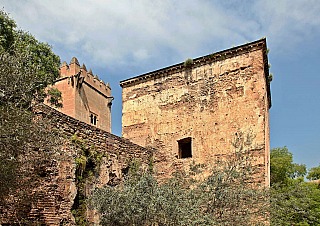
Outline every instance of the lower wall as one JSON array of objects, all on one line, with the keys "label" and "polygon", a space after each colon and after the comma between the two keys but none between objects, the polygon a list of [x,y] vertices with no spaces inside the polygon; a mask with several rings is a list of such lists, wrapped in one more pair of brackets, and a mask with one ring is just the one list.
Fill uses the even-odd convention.
[{"label": "lower wall", "polygon": [[[94,211],[86,209],[86,205],[82,205],[83,198],[88,197],[92,189],[96,187],[100,187],[106,184],[114,186],[120,183],[123,178],[123,174],[127,171],[130,162],[139,159],[145,168],[149,163],[151,155],[151,150],[144,148],[133,143],[128,140],[119,137],[70,117],[47,106],[44,106],[35,110],[35,114],[39,116],[43,115],[52,120],[56,133],[59,134],[59,138],[61,145],[55,155],[48,156],[46,163],[42,168],[41,177],[41,182],[34,190],[36,197],[33,201],[29,211],[29,218],[43,222],[44,225],[76,225],[76,221],[86,220],[91,225],[98,220],[98,216]],[[81,152],[84,153],[93,149],[95,154],[99,156],[99,167],[92,171],[93,175],[88,176],[85,172],[81,172],[79,162],[81,158]],[[0,224],[5,225],[11,225],[15,220],[10,217],[10,210],[1,212],[6,212],[6,217],[0,215]],[[83,144],[82,149],[73,141],[75,140]],[[79,218],[75,219],[74,215]]]}]

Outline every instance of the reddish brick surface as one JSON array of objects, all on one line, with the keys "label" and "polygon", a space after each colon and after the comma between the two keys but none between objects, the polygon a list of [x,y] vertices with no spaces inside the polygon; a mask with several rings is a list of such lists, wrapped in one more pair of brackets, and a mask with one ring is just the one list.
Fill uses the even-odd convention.
[{"label": "reddish brick surface", "polygon": [[[62,98],[63,108],[56,108],[56,109],[70,116],[89,124],[91,123],[90,115],[92,114],[98,118],[95,126],[111,133],[111,102],[113,98],[111,95],[111,89],[108,83],[107,86],[103,81],[99,79],[97,75],[93,76],[90,68],[88,72],[84,65],[80,68],[78,60],[74,57],[71,61],[69,66],[65,61],[62,65],[60,70],[61,74],[61,78],[57,80],[53,86],[62,92]],[[81,70],[81,74],[77,76],[77,75]]]},{"label": "reddish brick surface", "polygon": [[[129,163],[136,159],[139,159],[143,167],[147,167],[150,161],[151,154],[151,150],[135,144],[126,139],[122,138],[66,115],[51,108],[44,106],[42,108],[36,109],[37,115],[46,115],[46,117],[53,120],[53,127],[62,132],[60,139],[62,139],[62,144],[56,153],[48,158],[46,164],[41,167],[46,176],[41,178],[41,186],[34,188],[34,191],[40,195],[33,199],[32,207],[27,214],[29,218],[35,221],[41,219],[44,225],[75,225],[75,220],[71,212],[76,196],[79,191],[76,185],[76,159],[79,155],[75,147],[70,141],[70,137],[76,134],[78,138],[86,142],[87,147],[93,147],[99,153],[105,153],[101,161],[99,170],[97,174],[85,184],[86,197],[88,197],[92,189],[108,184],[113,186],[120,183],[123,178],[123,172],[128,169]],[[11,225],[18,224],[15,217],[9,209],[3,210],[5,207],[0,206],[0,225]],[[98,222],[99,216],[93,211],[88,209],[86,213],[86,218],[89,223],[88,225],[93,225]]]}]

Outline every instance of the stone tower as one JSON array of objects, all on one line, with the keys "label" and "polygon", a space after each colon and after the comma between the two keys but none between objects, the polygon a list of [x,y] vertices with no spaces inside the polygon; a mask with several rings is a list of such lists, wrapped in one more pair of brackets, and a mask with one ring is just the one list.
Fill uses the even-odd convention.
[{"label": "stone tower", "polygon": [[59,90],[62,94],[63,108],[56,108],[63,113],[84,122],[95,126],[108,132],[111,132],[111,106],[113,98],[111,95],[111,89],[109,83],[105,84],[103,80],[99,80],[98,76],[93,74],[91,69],[87,70],[85,64],[82,64],[81,68],[77,58],[73,57],[69,65],[65,62],[62,63],[60,71],[61,75],[60,79],[56,80],[53,86]]},{"label": "stone tower", "polygon": [[262,38],[256,41],[212,54],[194,59],[188,63],[181,63],[121,81],[123,103],[122,136],[141,146],[152,146],[162,151],[156,154],[156,169],[160,174],[167,175],[177,165],[186,165],[194,161],[200,163],[205,163],[219,156],[228,154],[235,148],[230,144],[238,133],[252,133],[255,137],[253,141],[260,154],[256,158],[259,165],[263,168],[265,175],[265,184],[269,184],[270,173],[269,158],[269,110],[271,102],[270,86],[268,80],[269,72],[268,65],[266,39]]}]

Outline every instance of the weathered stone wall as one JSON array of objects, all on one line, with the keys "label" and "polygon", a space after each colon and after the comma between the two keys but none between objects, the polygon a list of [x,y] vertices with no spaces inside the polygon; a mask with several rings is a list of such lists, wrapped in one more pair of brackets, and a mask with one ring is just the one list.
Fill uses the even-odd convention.
[{"label": "weathered stone wall", "polygon": [[[100,187],[106,184],[114,186],[120,183],[123,179],[123,175],[128,169],[129,163],[134,160],[139,159],[144,167],[148,166],[151,155],[151,151],[135,144],[126,139],[121,138],[95,127],[68,116],[51,108],[45,107],[36,110],[36,115],[44,115],[48,118],[52,119],[55,135],[59,134],[62,144],[57,152],[49,156],[44,165],[37,167],[42,170],[35,170],[40,176],[41,183],[34,190],[38,197],[33,200],[32,207],[28,215],[31,219],[40,220],[46,225],[75,225],[75,220],[72,211],[75,207],[75,202],[79,202],[78,197],[80,192],[87,198],[94,187]],[[85,149],[91,149],[98,153],[102,153],[100,162],[96,172],[85,180],[80,181],[79,176],[76,160],[79,156],[79,149],[72,141],[72,136],[85,143]],[[86,210],[83,217],[89,222],[89,225],[93,225],[93,222],[98,222],[98,216],[93,210]],[[15,221],[14,217],[10,219],[5,219],[0,216],[0,224],[6,225],[8,223]]]},{"label": "weathered stone wall", "polygon": [[[270,105],[270,89],[267,81],[268,73],[268,65],[266,51],[266,41],[263,39],[258,41],[207,56],[195,59],[191,67],[185,67],[182,63],[120,82],[123,89],[123,104],[122,133],[124,137],[144,147],[151,146],[163,151],[155,154],[155,168],[160,175],[169,175],[177,165],[187,165],[194,160],[200,163],[212,162],[216,156],[229,154],[234,148],[231,143],[238,132],[251,133],[255,135],[253,142],[256,148],[264,153],[256,157],[258,162],[265,170],[266,175],[265,183],[269,185],[269,121],[268,112]],[[179,158],[179,152],[178,141],[191,136],[192,158]]]},{"label": "weathered stone wall", "polygon": [[[150,149],[147,149],[133,143],[126,139],[121,138],[108,132],[102,130],[62,114],[59,112],[54,112],[49,109],[47,110],[51,112],[44,112],[47,114],[52,114],[55,118],[55,127],[62,131],[68,137],[72,136],[76,133],[77,138],[86,141],[86,146],[91,147],[93,146],[96,151],[100,153],[104,153],[99,169],[99,172],[93,180],[88,180],[85,186],[86,192],[86,196],[90,195],[90,190],[96,187],[100,187],[106,184],[113,186],[120,183],[122,181],[123,171],[127,170],[129,163],[137,158],[145,167],[149,164],[151,153]],[[87,211],[87,220],[97,222],[98,218],[93,211]],[[73,147],[69,145],[64,148],[69,151],[65,151],[66,154],[71,153],[77,154],[72,151]],[[60,174],[67,178],[74,174],[70,174],[70,171],[65,172],[63,170]],[[66,211],[70,211],[70,205],[72,208],[73,200],[70,199],[69,205]],[[71,159],[73,171],[74,170],[75,164],[74,159],[74,155]],[[75,183],[73,180],[71,184]],[[76,192],[74,191],[70,193]]]}]

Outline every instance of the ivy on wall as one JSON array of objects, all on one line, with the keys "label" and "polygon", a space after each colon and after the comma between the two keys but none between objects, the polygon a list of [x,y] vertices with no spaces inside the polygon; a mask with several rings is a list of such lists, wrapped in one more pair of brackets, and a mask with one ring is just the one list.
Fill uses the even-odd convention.
[{"label": "ivy on wall", "polygon": [[103,152],[99,152],[94,145],[89,146],[87,140],[79,138],[76,133],[70,138],[72,143],[77,149],[77,156],[75,160],[76,164],[76,181],[77,193],[72,210],[72,214],[74,215],[75,219],[77,225],[89,225],[86,219],[87,203],[87,198],[85,192],[85,186],[87,182],[93,181],[94,177],[99,171],[101,163],[103,157],[109,157]]}]

